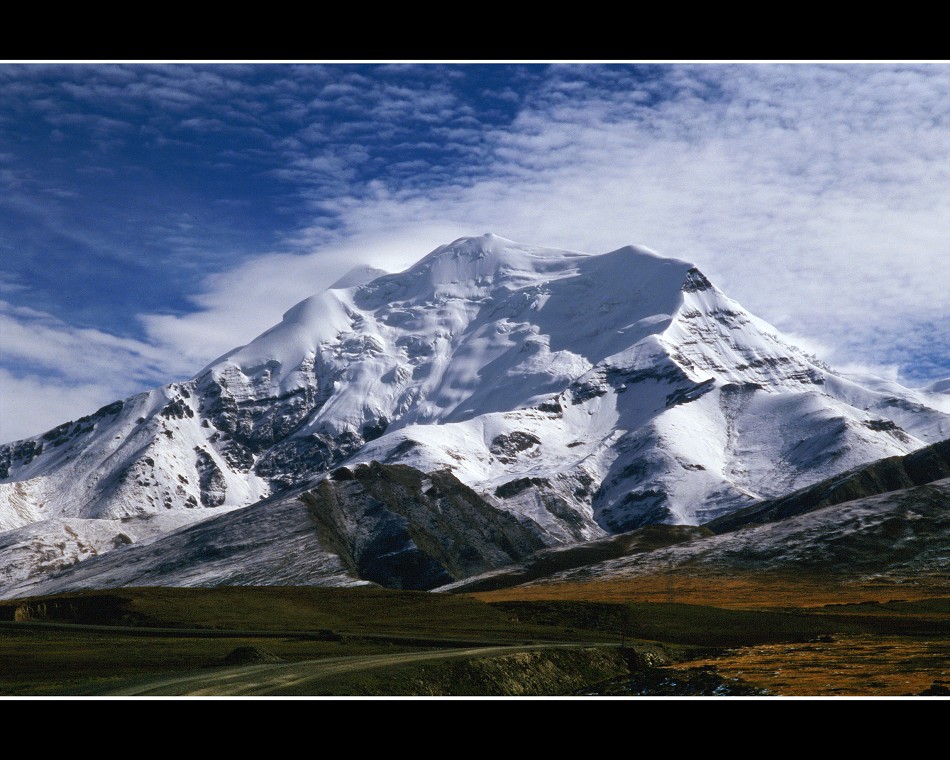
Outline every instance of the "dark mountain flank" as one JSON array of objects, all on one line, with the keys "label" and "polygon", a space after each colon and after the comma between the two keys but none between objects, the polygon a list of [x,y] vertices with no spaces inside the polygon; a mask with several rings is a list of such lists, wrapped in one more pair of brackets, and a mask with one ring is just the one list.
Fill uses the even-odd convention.
[{"label": "dark mountain flank", "polygon": [[703,526],[715,533],[720,534],[759,524],[774,522],[829,506],[862,498],[927,484],[940,479],[950,477],[950,438],[901,457],[889,457],[848,471],[778,499],[767,500],[708,522]]}]

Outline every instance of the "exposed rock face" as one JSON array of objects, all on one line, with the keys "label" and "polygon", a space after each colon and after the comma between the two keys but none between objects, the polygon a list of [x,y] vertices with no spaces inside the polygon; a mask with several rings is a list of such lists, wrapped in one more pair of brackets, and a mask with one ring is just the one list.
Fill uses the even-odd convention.
[{"label": "exposed rock face", "polygon": [[497,569],[450,584],[439,590],[455,593],[467,593],[497,590],[523,584],[574,568],[579,568],[608,560],[650,552],[659,548],[696,540],[714,535],[704,527],[690,526],[674,526],[658,524],[638,529],[630,532],[583,543],[541,550],[519,563]]},{"label": "exposed rock face", "polygon": [[324,544],[335,551],[357,576],[389,587],[424,589],[432,588],[502,564],[514,563],[544,546],[541,529],[535,524],[526,524],[491,506],[447,471],[425,474],[407,466],[374,463],[335,471],[332,477],[301,497],[310,508]]},{"label": "exposed rock face", "polygon": [[199,477],[201,504],[207,507],[216,507],[222,505],[226,498],[227,485],[221,470],[215,463],[213,458],[207,451],[196,447],[196,469]]},{"label": "exposed rock face", "polygon": [[497,457],[502,463],[509,463],[519,454],[542,444],[539,438],[533,434],[521,431],[514,431],[509,434],[501,434],[495,437],[489,447],[489,451]]},{"label": "exposed rock face", "polygon": [[597,581],[617,581],[647,575],[686,573],[738,578],[744,573],[776,573],[785,578],[812,578],[825,576],[839,583],[874,580],[899,584],[930,581],[945,585],[950,560],[950,477],[930,483],[830,505],[773,521],[756,524],[664,548],[565,570],[535,580],[536,584]]}]

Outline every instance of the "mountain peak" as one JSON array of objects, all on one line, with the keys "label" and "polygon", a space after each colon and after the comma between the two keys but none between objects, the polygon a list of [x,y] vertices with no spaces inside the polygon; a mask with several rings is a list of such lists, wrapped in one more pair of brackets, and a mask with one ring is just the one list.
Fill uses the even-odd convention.
[{"label": "mountain peak", "polygon": [[713,285],[698,268],[694,267],[688,271],[682,287],[683,292],[698,292],[713,289]]},{"label": "mountain peak", "polygon": [[[661,289],[676,292],[690,288],[713,287],[691,262],[663,256],[645,246],[629,245],[597,255],[570,250],[521,243],[490,233],[479,236],[463,237],[437,248],[404,272],[383,278],[378,283],[380,292],[391,299],[408,299],[433,292],[452,297],[477,298],[498,287],[510,290],[518,290],[579,276],[591,278],[620,298],[624,288],[637,287],[644,281],[660,279],[654,284]],[[696,271],[690,279],[686,273]]]},{"label": "mountain peak", "polygon": [[460,238],[436,249],[401,274],[421,284],[438,287],[451,285],[483,287],[505,282],[511,287],[521,287],[533,281],[541,281],[570,266],[571,262],[588,257],[587,254],[524,244],[490,233],[481,236]]},{"label": "mountain peak", "polygon": [[486,252],[499,250],[511,246],[519,246],[520,244],[510,239],[495,234],[490,231],[478,236],[463,236],[448,244],[440,248],[455,250],[461,252]]}]

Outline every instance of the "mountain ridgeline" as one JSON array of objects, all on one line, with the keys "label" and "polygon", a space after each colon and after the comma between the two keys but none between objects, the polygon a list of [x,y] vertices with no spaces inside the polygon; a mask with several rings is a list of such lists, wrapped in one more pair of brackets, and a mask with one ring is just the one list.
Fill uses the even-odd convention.
[{"label": "mountain ridgeline", "polygon": [[777,521],[817,510],[824,507],[931,483],[938,480],[950,477],[950,440],[945,440],[902,457],[889,457],[851,470],[778,499],[766,500],[750,507],[741,509],[707,523],[705,527],[716,533],[725,533],[754,525]]}]

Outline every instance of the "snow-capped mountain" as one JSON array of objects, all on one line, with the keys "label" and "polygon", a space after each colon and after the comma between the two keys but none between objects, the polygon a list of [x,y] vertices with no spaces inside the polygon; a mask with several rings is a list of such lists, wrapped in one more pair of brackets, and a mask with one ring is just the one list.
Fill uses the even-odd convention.
[{"label": "snow-capped mountain", "polygon": [[[384,275],[364,267],[290,309],[279,324],[200,371],[194,378],[131,397],[33,438],[0,447],[0,531],[47,521],[58,530],[83,520],[124,520],[128,537],[153,514],[199,520],[313,481],[337,466],[375,461],[408,464],[425,474],[446,469],[496,507],[533,527],[548,545],[585,540],[655,522],[699,524],[765,497],[777,496],[871,460],[909,452],[950,435],[950,415],[942,388],[912,391],[894,383],[839,374],[781,338],[777,331],[724,294],[692,264],[631,246],[597,256],[538,247],[487,235],[442,245],[403,273]],[[115,537],[95,540],[96,551],[108,550]],[[81,555],[64,550],[64,563]]]}]

